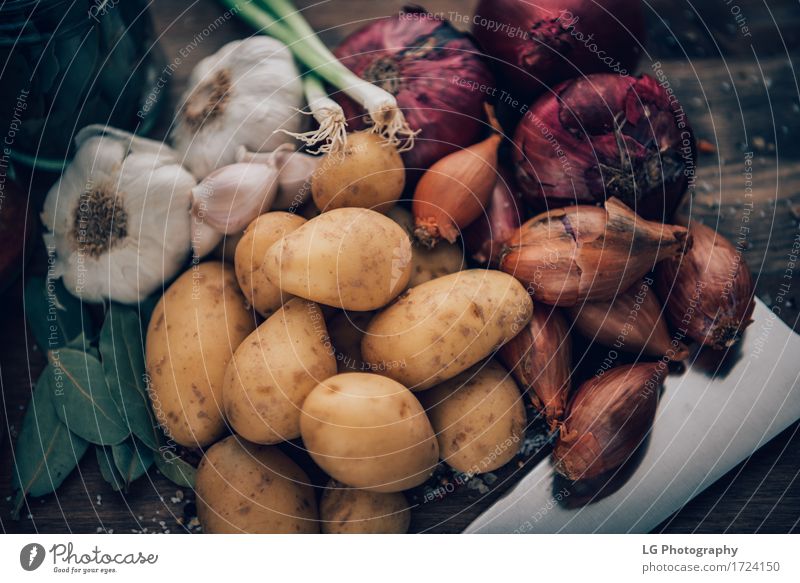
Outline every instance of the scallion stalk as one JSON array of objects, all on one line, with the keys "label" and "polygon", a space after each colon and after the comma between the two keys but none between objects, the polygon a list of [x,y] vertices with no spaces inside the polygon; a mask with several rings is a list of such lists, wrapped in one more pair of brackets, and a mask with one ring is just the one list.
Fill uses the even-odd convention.
[{"label": "scallion stalk", "polygon": [[[412,148],[416,133],[408,125],[393,95],[354,74],[341,63],[320,40],[304,18],[288,0],[256,0],[257,6],[247,0],[219,0],[252,26],[280,40],[286,44],[298,60],[318,76],[342,91],[364,107],[373,123],[372,131],[381,134],[401,151]],[[339,131],[335,130],[332,137],[340,136]],[[335,129],[335,122],[328,122]]]}]

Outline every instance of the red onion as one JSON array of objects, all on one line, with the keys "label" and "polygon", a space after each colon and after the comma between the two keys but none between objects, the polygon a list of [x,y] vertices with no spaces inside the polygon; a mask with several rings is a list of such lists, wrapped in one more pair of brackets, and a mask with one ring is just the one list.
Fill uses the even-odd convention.
[{"label": "red onion", "polygon": [[515,133],[517,172],[520,187],[534,208],[598,203],[614,195],[646,219],[667,221],[672,215],[694,176],[696,150],[693,134],[682,108],[654,79],[644,74],[638,78],[611,74],[597,74],[563,83],[551,93],[538,99],[525,114]]},{"label": "red onion", "polygon": [[[412,149],[402,155],[408,169],[425,169],[446,155],[477,142],[486,130],[483,102],[495,86],[492,74],[475,45],[468,37],[454,28],[446,21],[419,8],[406,8],[400,14],[374,21],[349,36],[335,51],[337,58],[354,73],[393,94],[412,129],[421,130]],[[365,128],[363,109],[341,93],[334,96],[341,103],[352,129]]]},{"label": "red onion", "polygon": [[474,260],[480,263],[494,266],[498,265],[498,257],[503,248],[503,244],[520,225],[522,220],[522,210],[521,206],[512,190],[514,186],[510,175],[505,169],[501,169],[497,178],[486,212],[465,229],[462,234],[466,250]]},{"label": "red onion", "polygon": [[473,32],[487,54],[493,57],[505,85],[510,90],[514,99],[527,103],[551,87],[565,80],[593,73],[607,72],[624,75],[633,72],[640,56],[640,44],[645,38],[642,5],[639,0],[481,0],[473,18]]}]

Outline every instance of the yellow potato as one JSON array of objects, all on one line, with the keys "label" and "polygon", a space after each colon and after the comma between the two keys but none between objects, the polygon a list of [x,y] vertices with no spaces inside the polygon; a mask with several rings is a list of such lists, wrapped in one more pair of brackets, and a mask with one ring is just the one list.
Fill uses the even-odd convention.
[{"label": "yellow potato", "polygon": [[374,211],[358,208],[344,208],[327,212],[309,221],[293,232],[288,234],[269,249],[262,267],[270,282],[285,292],[319,303],[348,310],[367,311],[384,306],[405,289],[409,280],[411,268],[411,244],[408,236],[394,221]]},{"label": "yellow potato", "polygon": [[401,157],[396,148],[387,143],[381,136],[370,132],[357,132],[348,134],[347,144],[341,149],[325,155],[312,176],[312,194],[315,205],[323,212],[344,207],[359,207],[368,208],[381,212],[386,212],[402,194],[405,184],[405,168]]},{"label": "yellow potato", "polygon": [[[460,271],[466,267],[463,250],[459,244],[452,244],[442,240],[432,249],[416,244],[412,246],[412,268],[409,286],[414,287],[430,280]],[[414,227],[414,220],[412,214],[405,208],[395,206],[386,215],[396,222],[408,233],[413,233]]]},{"label": "yellow potato", "polygon": [[303,442],[315,462],[333,478],[349,486],[381,492],[396,492],[416,486],[425,481],[435,468],[438,460],[438,446],[430,424],[421,406],[413,394],[400,384],[386,377],[365,373],[346,373],[331,377],[312,390],[303,405],[300,423]]},{"label": "yellow potato", "polygon": [[220,262],[212,261],[194,266],[178,278],[168,289],[159,301],[150,320],[146,342],[146,364],[150,382],[148,390],[156,417],[170,438],[187,447],[205,446],[217,440],[225,431],[222,409],[222,387],[225,370],[234,352],[241,342],[255,327],[254,317],[239,289],[233,268]]},{"label": "yellow potato", "polygon": [[321,529],[324,534],[403,534],[407,532],[410,522],[410,508],[403,493],[380,493],[350,488],[331,479],[326,487],[320,502],[320,515]]},{"label": "yellow potato", "polygon": [[300,408],[307,395],[316,385],[337,372],[336,361],[321,311],[315,303],[295,298],[288,302],[247,337],[238,348],[227,368],[223,388],[224,410],[229,423],[238,434],[252,442],[262,444],[273,444],[299,437]]},{"label": "yellow potato", "polygon": [[518,452],[522,446],[526,424],[526,414],[521,394],[514,380],[502,366],[492,360],[475,366],[455,377],[421,394],[420,398],[438,438],[441,458],[450,466],[463,473],[476,474],[492,471],[508,463]]},{"label": "yellow potato", "polygon": [[328,330],[335,353],[339,373],[350,372],[358,372],[368,370],[365,366],[361,354],[361,341],[374,312],[353,312],[339,311],[328,320]]},{"label": "yellow potato", "polygon": [[523,286],[511,276],[495,270],[476,269],[463,271],[433,280],[408,290],[399,300],[377,314],[372,320],[362,341],[362,354],[373,370],[392,378],[415,391],[424,390],[458,374],[486,357],[518,333],[531,318],[533,307],[531,299]]},{"label": "yellow potato", "polygon": [[199,466],[196,479],[197,511],[204,533],[258,533],[262,534],[319,533],[316,499],[307,475],[276,447],[251,444],[236,436],[230,436],[211,447],[206,453]]},{"label": "yellow potato", "polygon": [[286,234],[295,230],[306,222],[304,218],[288,212],[270,212],[257,217],[247,228],[236,248],[234,261],[237,279],[244,295],[258,313],[264,316],[271,314],[290,298],[290,294],[284,294],[268,280],[262,268],[263,260],[269,248]]}]

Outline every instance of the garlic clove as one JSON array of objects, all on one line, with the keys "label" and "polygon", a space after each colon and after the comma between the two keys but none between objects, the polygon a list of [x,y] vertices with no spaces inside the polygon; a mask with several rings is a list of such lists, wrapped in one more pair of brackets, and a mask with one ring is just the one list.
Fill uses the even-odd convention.
[{"label": "garlic clove", "polygon": [[236,162],[260,163],[275,166],[278,170],[278,192],[272,208],[277,210],[296,209],[303,205],[308,199],[311,192],[311,179],[319,164],[322,157],[314,156],[301,152],[297,152],[292,145],[284,144],[272,152],[250,152],[243,146],[236,151]]},{"label": "garlic clove", "polygon": [[586,480],[596,478],[623,465],[643,443],[652,426],[658,402],[664,368],[661,363],[642,363],[615,367],[601,376],[596,376],[581,385],[569,403],[565,420],[553,452],[553,458],[556,471],[569,480]]},{"label": "garlic clove", "polygon": [[277,193],[278,171],[274,166],[255,163],[235,163],[221,168],[213,172],[192,190],[192,213],[196,221],[204,222],[221,233],[228,234],[243,231],[250,222],[271,207]]},{"label": "garlic clove", "polygon": [[224,234],[211,227],[205,222],[193,216],[192,219],[192,251],[194,259],[201,259],[213,251],[219,244],[225,236]]}]

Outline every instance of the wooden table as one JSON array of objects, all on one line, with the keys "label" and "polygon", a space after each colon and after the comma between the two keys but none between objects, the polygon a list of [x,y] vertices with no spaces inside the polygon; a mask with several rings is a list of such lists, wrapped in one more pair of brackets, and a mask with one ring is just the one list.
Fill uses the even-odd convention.
[{"label": "wooden table", "polygon": [[[647,67],[650,60],[660,60],[688,114],[698,137],[712,143],[717,151],[700,156],[697,193],[681,212],[708,220],[729,236],[738,233],[744,204],[753,200],[751,231],[746,258],[757,277],[757,293],[768,305],[779,295],[792,241],[800,232],[800,109],[798,83],[791,57],[800,54],[800,12],[793,0],[734,0],[733,4],[722,0],[650,0],[647,11],[649,33]],[[195,514],[192,492],[180,490],[155,472],[135,482],[125,495],[115,493],[100,477],[94,456],[87,456],[56,494],[32,502],[30,514],[15,522],[9,519],[12,448],[31,386],[44,362],[26,331],[19,283],[3,296],[0,317],[0,360],[3,403],[7,418],[0,434],[0,528],[7,532],[185,531],[184,526]],[[797,422],[659,526],[658,532],[794,532],[800,530],[800,426]],[[194,64],[229,41],[252,33],[233,18],[185,50],[222,11],[212,0],[163,0],[153,4],[152,15],[168,59],[184,49],[186,56],[173,74],[170,88],[172,104],[179,95]],[[501,473],[488,495],[464,485],[439,501],[425,503],[417,494],[412,531],[458,532],[538,459],[535,455],[522,467],[514,466]],[[298,6],[310,6],[305,16],[331,46],[368,19],[396,12],[404,3],[398,0],[335,0],[318,2],[298,1]],[[793,277],[781,317],[799,332],[798,277]],[[425,3],[434,12],[470,14],[475,1],[437,0]],[[745,197],[744,159],[747,152],[753,152],[752,199]],[[734,14],[741,13],[752,36],[742,36]]]}]

